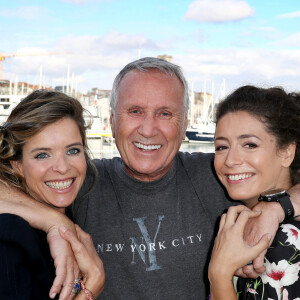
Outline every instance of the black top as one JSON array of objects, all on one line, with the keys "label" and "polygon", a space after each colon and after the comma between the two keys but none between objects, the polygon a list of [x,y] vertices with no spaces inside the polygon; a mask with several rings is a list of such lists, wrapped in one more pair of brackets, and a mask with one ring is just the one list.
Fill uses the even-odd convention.
[{"label": "black top", "polygon": [[281,224],[271,246],[268,250],[265,259],[266,272],[256,279],[252,279],[238,278],[236,285],[236,290],[240,300],[253,300],[258,299],[262,300],[273,299],[300,299],[300,284],[299,280],[300,270],[300,222],[299,222],[293,220],[288,223]]},{"label": "black top", "polygon": [[0,214],[0,299],[11,300],[21,300],[49,299],[49,292],[55,277],[55,270],[53,262],[50,255],[45,233],[41,231],[34,229],[23,219],[17,216],[10,214]]}]

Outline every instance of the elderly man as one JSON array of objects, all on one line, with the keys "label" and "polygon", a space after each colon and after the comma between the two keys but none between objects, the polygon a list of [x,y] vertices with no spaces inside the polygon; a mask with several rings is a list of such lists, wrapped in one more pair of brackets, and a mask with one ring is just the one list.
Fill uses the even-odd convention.
[{"label": "elderly man", "polygon": [[104,262],[107,280],[103,298],[110,299],[205,299],[206,291],[205,287],[207,256],[214,234],[216,219],[229,204],[211,169],[212,155],[177,153],[184,138],[187,125],[188,93],[186,82],[179,68],[162,60],[146,58],[130,64],[121,71],[114,83],[111,100],[112,113],[111,118],[112,131],[121,157],[108,160],[96,161],[100,176],[93,193],[87,201],[83,201],[75,207],[75,221],[90,233],[101,258]]},{"label": "elderly man", "polygon": [[[206,272],[210,247],[211,248],[218,217],[230,204],[214,174],[212,167],[213,155],[198,153],[191,154],[179,152],[181,142],[184,138],[187,125],[188,97],[187,83],[179,67],[175,65],[156,58],[143,58],[127,65],[117,76],[114,82],[111,99],[111,127],[121,158],[94,160],[100,176],[90,195],[83,200],[76,202],[73,211],[73,220],[92,236],[96,249],[104,263],[106,274],[106,285],[100,299],[204,299],[208,296]],[[64,216],[57,217],[57,211],[50,214],[39,205],[39,216],[33,215],[34,202],[27,200],[25,205],[22,197],[14,191],[10,191],[16,200],[14,212],[31,219],[31,224],[48,231],[57,227],[65,222]],[[285,216],[279,204],[270,204],[274,215],[278,214],[278,218],[269,218],[269,227],[275,227]],[[295,211],[299,213],[299,204],[294,203]]]}]

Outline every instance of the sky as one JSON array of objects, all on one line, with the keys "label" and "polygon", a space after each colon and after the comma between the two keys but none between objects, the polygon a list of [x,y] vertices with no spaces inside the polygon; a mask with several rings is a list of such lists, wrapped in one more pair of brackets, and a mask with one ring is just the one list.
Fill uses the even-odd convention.
[{"label": "sky", "polygon": [[2,79],[15,80],[37,84],[41,80],[44,85],[53,86],[66,84],[68,78],[79,91],[86,92],[92,88],[111,89],[113,79],[126,64],[141,57],[167,54],[173,57],[172,62],[181,66],[187,79],[196,92],[205,90],[218,95],[224,82],[226,94],[241,85],[252,84],[266,87],[281,86],[290,91],[298,91],[300,82],[300,0],[292,0],[133,0],[0,0],[0,55],[17,55],[6,59],[2,63]]}]

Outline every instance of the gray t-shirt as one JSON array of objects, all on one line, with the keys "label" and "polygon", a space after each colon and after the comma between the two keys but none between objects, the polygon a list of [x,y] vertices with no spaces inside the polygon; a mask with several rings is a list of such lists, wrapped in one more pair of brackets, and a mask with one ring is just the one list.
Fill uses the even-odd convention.
[{"label": "gray t-shirt", "polygon": [[207,269],[208,257],[212,244],[217,218],[231,204],[226,200],[224,192],[213,171],[213,155],[200,153],[178,153],[170,170],[163,178],[153,182],[143,182],[133,179],[124,172],[121,158],[95,160],[99,175],[96,185],[89,196],[82,200],[75,203],[74,210],[74,221],[91,235],[100,257],[103,261],[106,274],[106,281],[105,288],[99,299],[206,299],[208,292]]}]

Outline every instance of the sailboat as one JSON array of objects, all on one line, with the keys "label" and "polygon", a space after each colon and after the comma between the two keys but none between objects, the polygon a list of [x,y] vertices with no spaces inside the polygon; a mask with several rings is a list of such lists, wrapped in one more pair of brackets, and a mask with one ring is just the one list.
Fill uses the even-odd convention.
[{"label": "sailboat", "polygon": [[220,92],[218,96],[215,101],[213,92],[214,90],[214,84],[212,81],[212,90],[211,99],[212,100],[208,101],[208,95],[206,89],[206,79],[204,82],[204,104],[203,115],[196,118],[196,123],[194,116],[194,103],[195,105],[194,97],[193,84],[191,84],[190,95],[190,111],[189,126],[186,131],[186,138],[189,142],[208,143],[214,143],[215,124],[213,121],[213,117],[215,106],[218,102],[221,97],[223,98],[225,94],[225,79],[223,81]]}]

